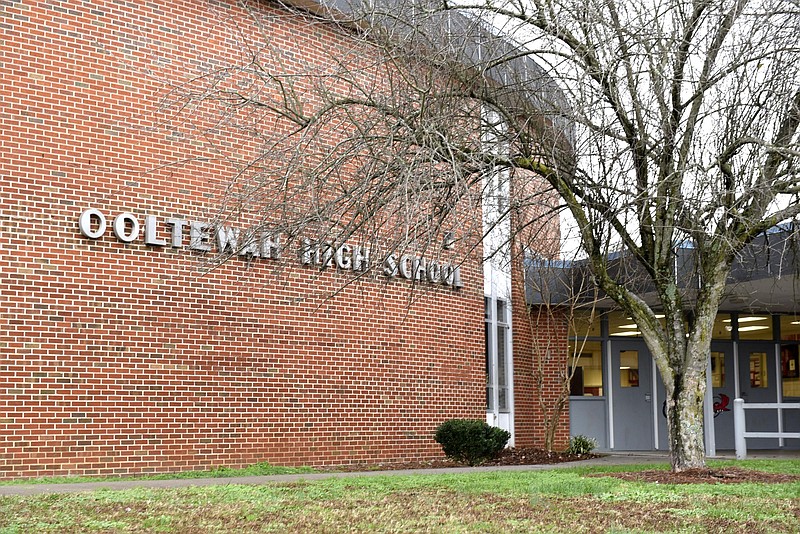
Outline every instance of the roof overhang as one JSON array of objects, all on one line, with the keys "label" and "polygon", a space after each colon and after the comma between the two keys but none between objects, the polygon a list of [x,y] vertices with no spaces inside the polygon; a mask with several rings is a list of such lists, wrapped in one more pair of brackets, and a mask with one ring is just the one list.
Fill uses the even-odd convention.
[{"label": "roof overhang", "polygon": [[[720,306],[721,311],[792,313],[800,311],[800,237],[793,227],[773,229],[759,236],[742,250],[733,263]],[[616,308],[616,304],[606,295],[593,291],[594,286],[588,262],[539,261],[527,260],[526,265],[526,300],[530,304],[572,305],[594,305],[600,308]],[[620,254],[609,258],[611,275],[658,311],[659,301],[654,287],[641,266],[630,255]],[[696,251],[690,245],[677,248],[675,268],[685,305],[690,308],[702,283],[696,268]]]}]

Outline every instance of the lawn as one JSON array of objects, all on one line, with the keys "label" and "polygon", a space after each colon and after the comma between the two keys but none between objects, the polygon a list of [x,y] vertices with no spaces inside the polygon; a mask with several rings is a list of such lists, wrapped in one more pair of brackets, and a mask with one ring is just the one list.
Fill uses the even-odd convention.
[{"label": "lawn", "polygon": [[[178,489],[105,490],[88,493],[0,498],[0,533],[33,532],[417,532],[743,532],[800,532],[800,482],[779,484],[672,485],[629,482],[603,475],[598,468],[572,468],[550,471],[469,473],[456,475],[376,476],[253,486],[227,485]],[[800,474],[800,461],[752,461],[738,465],[760,470]]]}]

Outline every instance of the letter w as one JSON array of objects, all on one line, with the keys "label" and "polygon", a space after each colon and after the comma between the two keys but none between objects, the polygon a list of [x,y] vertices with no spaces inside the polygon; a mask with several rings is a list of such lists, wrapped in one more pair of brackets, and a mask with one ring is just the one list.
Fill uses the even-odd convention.
[{"label": "letter w", "polygon": [[227,247],[231,247],[231,252],[234,253],[238,250],[238,242],[240,231],[238,228],[234,228],[223,226],[218,228],[216,234],[219,253],[224,253]]}]

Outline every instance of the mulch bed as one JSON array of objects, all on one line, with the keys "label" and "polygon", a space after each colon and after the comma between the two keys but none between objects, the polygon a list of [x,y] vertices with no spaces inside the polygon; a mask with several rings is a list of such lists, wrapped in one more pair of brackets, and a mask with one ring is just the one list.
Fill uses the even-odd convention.
[{"label": "mulch bed", "polygon": [[501,465],[521,465],[552,464],[585,460],[599,456],[595,454],[588,454],[580,455],[549,451],[533,448],[509,448],[504,450],[498,457],[482,465],[492,466]]},{"label": "mulch bed", "polygon": [[732,467],[717,468],[691,469],[676,473],[666,470],[650,470],[635,472],[619,472],[591,475],[592,476],[608,476],[630,481],[646,482],[660,484],[697,484],[701,483],[716,484],[747,483],[759,483],[763,484],[776,483],[787,483],[800,481],[800,476],[776,473],[768,473]]},{"label": "mulch bed", "polygon": [[[579,455],[547,451],[535,448],[507,448],[498,457],[480,465],[484,466],[523,465],[550,464],[577,461],[597,457],[595,454]],[[428,469],[455,467],[465,467],[465,465],[446,459],[438,459],[425,461],[412,461],[370,464],[352,464],[317,468],[322,471],[336,471],[343,472],[385,470]]]}]

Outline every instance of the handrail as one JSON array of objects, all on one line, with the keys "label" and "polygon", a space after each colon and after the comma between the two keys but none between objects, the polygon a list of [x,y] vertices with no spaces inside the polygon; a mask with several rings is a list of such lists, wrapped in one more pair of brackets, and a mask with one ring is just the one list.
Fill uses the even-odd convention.
[{"label": "handrail", "polygon": [[747,453],[746,438],[779,438],[800,439],[800,432],[746,432],[745,409],[774,409],[778,410],[787,409],[800,409],[800,403],[753,403],[745,404],[744,399],[738,398],[734,400],[733,410],[734,412],[734,434],[735,440],[736,458],[740,460],[746,459]]}]

